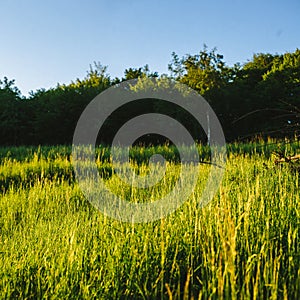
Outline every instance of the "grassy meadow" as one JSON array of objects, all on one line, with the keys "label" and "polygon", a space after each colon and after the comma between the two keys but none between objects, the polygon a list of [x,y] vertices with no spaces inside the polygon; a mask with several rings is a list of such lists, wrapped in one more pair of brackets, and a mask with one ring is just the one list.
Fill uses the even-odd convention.
[{"label": "grassy meadow", "polygon": [[[83,196],[76,182],[71,162],[71,147],[60,146],[52,147],[22,147],[0,148],[0,299],[222,299],[300,299],[300,221],[299,162],[275,164],[274,151],[283,155],[299,154],[299,142],[289,143],[264,143],[234,144],[228,145],[227,162],[223,180],[218,192],[209,204],[202,208],[197,205],[206,179],[200,176],[199,183],[189,199],[174,213],[158,221],[146,223],[123,223],[105,216],[91,205]],[[96,157],[99,172],[110,188],[127,200],[137,202],[146,197],[159,198],[171,189],[178,176],[178,157],[173,147],[162,146],[145,148],[135,147],[130,154],[138,170],[147,169],[147,161],[152,154],[161,153],[168,159],[166,176],[163,183],[150,189],[133,189],[120,183],[114,175],[108,148],[98,147]],[[207,162],[209,155],[209,149],[199,145],[200,157]],[[210,164],[202,164],[201,173],[205,177],[210,168]]]}]

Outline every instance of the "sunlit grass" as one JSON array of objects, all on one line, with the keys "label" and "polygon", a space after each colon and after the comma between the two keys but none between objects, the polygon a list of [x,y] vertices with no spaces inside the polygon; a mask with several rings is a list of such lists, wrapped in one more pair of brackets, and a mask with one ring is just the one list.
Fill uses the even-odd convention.
[{"label": "sunlit grass", "polygon": [[[209,165],[202,165],[200,182],[189,199],[174,213],[158,221],[140,224],[122,223],[105,216],[94,208],[83,196],[75,180],[70,158],[70,147],[24,148],[1,149],[0,180],[1,197],[0,202],[0,299],[12,298],[117,299],[212,299],[300,299],[300,274],[299,227],[300,213],[299,172],[288,164],[275,165],[271,151],[278,149],[278,145],[268,147],[261,145],[230,145],[225,174],[218,193],[208,205],[201,209],[199,203]],[[148,189],[133,189],[120,181],[116,175],[110,161],[108,148],[98,149],[98,168],[109,188],[129,201],[154,200],[169,192],[178,176],[179,169],[177,163],[168,162],[166,176],[159,184]],[[148,171],[147,159],[156,150],[143,148],[140,159],[138,149],[132,153],[134,159],[133,168],[145,175]],[[297,145],[281,145],[287,153],[296,151]],[[168,156],[174,155],[164,148]]]}]

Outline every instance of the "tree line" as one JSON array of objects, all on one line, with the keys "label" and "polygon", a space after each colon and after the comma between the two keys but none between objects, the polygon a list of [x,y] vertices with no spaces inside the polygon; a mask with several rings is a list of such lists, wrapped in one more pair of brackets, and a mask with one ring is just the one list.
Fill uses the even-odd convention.
[{"label": "tree line", "polygon": [[[0,82],[0,139],[1,145],[43,145],[71,144],[74,131],[79,117],[86,106],[94,97],[106,89],[123,81],[136,78],[170,78],[185,84],[200,93],[210,104],[216,113],[222,125],[227,141],[251,139],[258,136],[263,137],[271,136],[279,138],[296,136],[300,130],[300,50],[298,49],[291,53],[277,54],[262,53],[254,54],[252,59],[243,64],[237,63],[232,66],[227,65],[222,54],[218,53],[216,48],[208,49],[205,45],[200,52],[192,55],[188,54],[181,57],[172,52],[168,75],[150,71],[148,66],[125,69],[123,78],[112,78],[107,72],[107,68],[98,63],[93,64],[84,79],[77,79],[69,84],[58,84],[55,88],[35,90],[25,98],[16,86],[14,81],[4,77]],[[129,119],[142,113],[153,112],[163,112],[175,117],[188,127],[196,139],[203,140],[203,132],[196,126],[189,124],[189,116],[185,112],[153,99],[144,99],[143,101],[133,103],[124,110],[117,111],[106,123],[101,133],[101,142],[109,143],[117,129]]]}]

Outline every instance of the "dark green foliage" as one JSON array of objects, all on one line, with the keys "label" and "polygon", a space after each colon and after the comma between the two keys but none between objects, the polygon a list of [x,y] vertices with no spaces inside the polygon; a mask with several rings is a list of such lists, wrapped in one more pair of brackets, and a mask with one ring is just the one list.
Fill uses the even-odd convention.
[{"label": "dark green foliage", "polygon": [[[172,53],[172,60],[169,65],[170,77],[187,85],[200,93],[207,99],[221,121],[227,141],[239,139],[250,139],[255,136],[292,137],[299,134],[300,110],[300,50],[290,53],[272,55],[262,53],[254,55],[252,59],[243,65],[237,64],[231,67],[227,66],[222,55],[218,53],[215,48],[210,51],[205,45],[203,50],[194,55],[188,54],[180,58],[176,53]],[[150,72],[148,64],[141,68],[129,68],[125,70],[124,79],[111,79],[102,65],[95,63],[83,80],[78,79],[68,85],[61,85],[47,90],[41,89],[31,93],[30,97],[24,98],[13,82],[5,78],[0,83],[0,145],[38,145],[70,144],[78,120],[86,105],[97,95],[106,89],[125,80],[147,77],[151,78],[155,77],[162,78],[167,75],[158,76],[158,72]],[[192,123],[190,117],[185,115],[178,107],[170,107],[166,104],[157,103],[157,99],[152,101],[136,102],[120,109],[109,117],[99,137],[99,142],[110,144],[115,133],[127,120],[142,113],[155,112],[165,113],[175,118],[187,127],[195,139],[205,142],[204,132]],[[143,140],[148,144],[155,143],[155,138]]]}]

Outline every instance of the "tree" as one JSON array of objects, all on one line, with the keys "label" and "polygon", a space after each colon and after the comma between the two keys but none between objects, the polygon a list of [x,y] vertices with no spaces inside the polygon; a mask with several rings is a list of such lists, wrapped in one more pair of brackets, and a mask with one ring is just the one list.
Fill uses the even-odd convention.
[{"label": "tree", "polygon": [[147,64],[143,67],[137,68],[132,68],[126,69],[124,73],[125,77],[124,76],[123,81],[127,80],[136,79],[142,77],[158,77],[158,73],[156,72],[150,72],[149,66]]},{"label": "tree", "polygon": [[32,104],[36,113],[33,123],[34,124],[35,140],[37,144],[70,144],[72,141],[74,131],[78,120],[86,105],[95,97],[104,90],[111,86],[112,82],[109,75],[106,73],[107,67],[102,66],[100,63],[95,63],[93,68],[91,65],[87,75],[83,80],[78,79],[70,84],[59,85],[55,88],[47,90],[42,89],[37,91],[31,95]]},{"label": "tree", "polygon": [[232,79],[234,74],[233,74],[231,69],[224,64],[223,55],[217,53],[216,47],[209,51],[205,44],[203,50],[198,54],[194,55],[188,54],[184,56],[180,59],[176,53],[172,52],[172,60],[169,66],[169,70],[173,78],[187,85],[197,91],[201,94],[204,95],[214,89],[218,89],[225,85],[228,81]]},{"label": "tree", "polygon": [[0,81],[0,137],[1,145],[6,145],[10,144],[13,145],[17,145],[22,135],[24,127],[24,115],[22,111],[21,94],[19,90],[15,85],[15,80],[9,80],[5,76],[4,79]]}]

